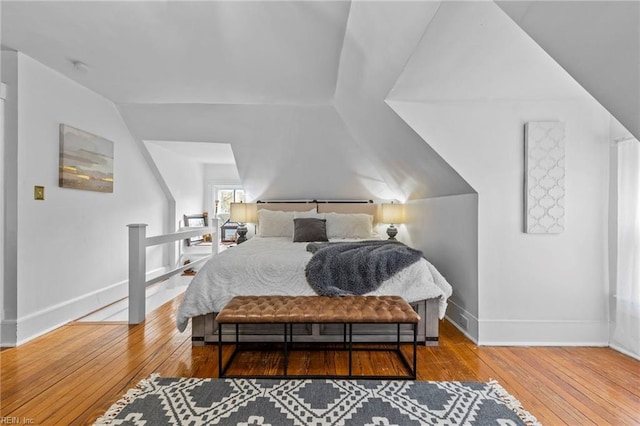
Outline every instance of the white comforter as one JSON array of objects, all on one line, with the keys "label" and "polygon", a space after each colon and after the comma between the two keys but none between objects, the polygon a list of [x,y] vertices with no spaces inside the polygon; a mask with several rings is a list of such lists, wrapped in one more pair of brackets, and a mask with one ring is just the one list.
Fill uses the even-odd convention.
[{"label": "white comforter", "polygon": [[[219,312],[233,297],[243,295],[315,295],[305,276],[305,267],[312,254],[306,251],[306,243],[293,243],[290,238],[266,238],[254,237],[242,244],[226,250],[210,259],[201,269],[189,285],[177,314],[177,326],[180,331],[185,331],[189,318],[213,312]],[[432,264],[423,259],[401,271],[386,281],[375,291],[367,294],[372,295],[399,295],[409,303],[425,299],[440,298],[439,315],[443,319],[447,304],[446,300],[452,293],[452,288]]]}]

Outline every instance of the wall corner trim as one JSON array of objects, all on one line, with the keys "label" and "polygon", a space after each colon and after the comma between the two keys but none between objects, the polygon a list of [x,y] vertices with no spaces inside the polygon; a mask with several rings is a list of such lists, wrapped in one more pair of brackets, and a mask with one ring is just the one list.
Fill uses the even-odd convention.
[{"label": "wall corner trim", "polygon": [[0,323],[0,347],[4,348],[7,347],[15,347],[17,343],[17,320],[2,320]]},{"label": "wall corner trim", "polygon": [[479,323],[478,318],[450,299],[448,301],[448,307],[446,317],[452,325],[453,325],[475,344],[478,344],[478,332]]}]

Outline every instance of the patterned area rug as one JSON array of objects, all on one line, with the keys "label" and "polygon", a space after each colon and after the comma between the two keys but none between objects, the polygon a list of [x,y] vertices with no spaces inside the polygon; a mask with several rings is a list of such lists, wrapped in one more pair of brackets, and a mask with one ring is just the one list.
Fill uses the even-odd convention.
[{"label": "patterned area rug", "polygon": [[102,417],[96,421],[95,425],[208,425],[212,424],[233,425],[304,425],[380,425],[538,425],[537,420],[522,408],[518,402],[497,383],[459,382],[431,382],[364,380],[285,380],[162,378],[154,375],[131,390]]}]

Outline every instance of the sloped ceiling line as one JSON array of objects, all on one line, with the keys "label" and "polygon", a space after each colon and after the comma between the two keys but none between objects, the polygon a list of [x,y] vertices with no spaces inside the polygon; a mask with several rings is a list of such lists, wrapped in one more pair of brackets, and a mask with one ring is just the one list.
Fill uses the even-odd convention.
[{"label": "sloped ceiling line", "polygon": [[[488,103],[537,102],[541,100],[581,100],[589,96],[581,86],[492,2],[449,2],[442,5],[426,29],[420,41],[386,99],[387,104],[406,122],[428,141],[432,148],[472,185],[479,186],[482,180],[468,160],[468,156],[462,148],[464,141],[449,140],[435,130],[440,123],[436,121],[432,127],[428,121],[443,119],[423,115],[428,111],[455,111],[455,104],[466,104],[481,108]],[[452,123],[464,118],[451,116]],[[432,106],[423,109],[419,104]]]},{"label": "sloped ceiling line", "polygon": [[352,2],[345,41],[342,51],[334,104],[338,112],[361,148],[371,150],[373,160],[396,197],[401,200],[418,199],[474,192],[472,187],[454,170],[385,103],[385,97],[401,73],[404,65],[411,56],[425,30],[440,7],[440,2]]},{"label": "sloped ceiling line", "polygon": [[522,2],[504,1],[495,1],[497,5],[527,34],[559,64],[620,122],[636,137],[640,137],[640,1],[526,1]]}]

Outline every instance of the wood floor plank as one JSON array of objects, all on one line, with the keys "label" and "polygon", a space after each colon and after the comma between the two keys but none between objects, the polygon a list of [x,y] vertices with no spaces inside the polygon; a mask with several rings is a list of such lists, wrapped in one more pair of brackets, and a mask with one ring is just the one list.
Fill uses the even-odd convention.
[{"label": "wood floor plank", "polygon": [[626,391],[640,398],[640,363],[629,357],[617,357],[613,360],[608,356],[610,349],[604,348],[571,348],[571,350],[566,350],[569,348],[559,348],[558,354],[569,363],[590,370],[594,373],[594,379],[600,379],[615,384],[616,387],[622,387]]},{"label": "wood floor plank", "polygon": [[[573,373],[571,362],[555,355],[559,352],[558,348],[545,348],[545,358],[535,357],[529,352],[519,350],[517,355],[524,359],[535,369],[559,386],[574,398],[584,404],[592,408],[605,423],[634,423],[634,418],[638,413],[633,411],[633,406],[637,408],[640,404],[640,398],[626,391],[598,374],[591,375],[587,383],[581,375]],[[542,369],[547,364],[552,364],[553,369]]]},{"label": "wood floor plank", "polygon": [[[181,334],[175,329],[175,312],[180,301],[180,296],[150,314],[144,324],[133,326],[122,324],[71,323],[18,348],[5,349],[0,352],[0,417],[27,417],[42,425],[91,424],[128,390],[154,372],[166,377],[217,377],[218,367],[217,346],[191,347],[190,329]],[[442,321],[439,347],[418,347],[418,380],[497,381],[544,424],[586,425],[591,424],[640,425],[640,362],[607,348],[536,348],[478,347],[468,340],[451,324]],[[322,350],[318,351],[296,351],[290,354],[290,371],[305,374],[347,374],[347,352]],[[392,352],[354,352],[354,374],[405,374],[405,368]],[[243,353],[234,363],[233,368],[244,374],[278,374],[282,368],[282,355],[277,351]],[[229,357],[233,348],[225,344],[224,356]],[[403,347],[406,357],[411,358],[411,347]]]},{"label": "wood floor plank", "polygon": [[[502,355],[506,362],[513,363],[516,358],[523,363],[517,367],[521,370],[521,374],[525,374],[535,381],[536,386],[542,387],[549,390],[551,395],[562,395],[563,404],[567,403],[570,408],[569,414],[579,419],[581,424],[607,424],[606,411],[600,407],[592,405],[583,395],[574,393],[572,386],[558,379],[559,370],[552,371],[547,368],[543,368],[538,361],[542,353],[544,354],[544,349],[541,349],[539,353],[533,354],[524,352],[520,350],[525,348],[513,348],[513,350],[508,352],[504,351]],[[550,354],[543,355],[547,359]],[[567,411],[567,407],[562,407]]]},{"label": "wood floor plank", "polygon": [[157,352],[147,359],[146,369],[141,369],[136,375],[136,379],[132,379],[128,377],[123,377],[109,389],[103,388],[99,388],[94,392],[102,397],[86,401],[84,404],[78,405],[73,410],[58,418],[58,424],[71,424],[80,419],[93,418],[97,418],[104,410],[101,408],[112,400],[106,395],[117,394],[123,394],[130,388],[134,386],[143,378],[145,378],[152,374],[151,372],[157,372],[159,367],[166,359],[171,357],[174,353],[179,352],[182,345],[187,341],[190,345],[190,340],[183,339],[181,343],[176,345],[172,344],[164,345],[162,350]]},{"label": "wood floor plank", "polygon": [[521,361],[504,360],[504,355],[510,351],[506,348],[479,348],[476,352],[480,360],[490,366],[497,373],[493,379],[498,380],[503,387],[520,401],[533,415],[548,423],[561,425],[563,421],[569,424],[590,425],[595,424],[586,416],[577,414],[571,409],[570,402],[565,402],[565,396],[546,389],[528,365]]},{"label": "wood floor plank", "polygon": [[[123,339],[126,335],[125,330],[108,330],[102,329],[97,332],[102,331],[101,346],[90,340],[83,345],[79,345],[73,354],[68,353],[71,343],[60,353],[53,350],[42,351],[48,354],[43,361],[39,363],[31,360],[25,369],[21,363],[14,365],[14,372],[9,372],[8,376],[12,377],[15,371],[19,372],[19,382],[15,383],[15,378],[5,381],[3,376],[2,397],[5,408],[10,410],[16,406],[21,406],[39,396],[48,394],[49,389],[85,366],[90,366],[98,360],[118,338]],[[42,366],[43,362],[47,367],[44,372]],[[23,383],[29,386],[19,386]]]},{"label": "wood floor plank", "polygon": [[[191,342],[186,336],[167,333],[164,338],[158,339],[158,345],[151,345],[144,351],[138,354],[138,357],[128,361],[134,364],[138,364],[139,368],[134,372],[137,379],[133,384],[157,371],[158,367],[187,341]],[[113,385],[109,390],[105,384],[98,384],[87,389],[87,391],[99,394],[118,392],[124,393],[131,385],[131,379],[127,378],[127,370],[121,370],[119,374],[114,374],[114,379],[106,382]],[[103,399],[97,405],[95,401],[87,400],[75,405],[73,410],[69,410],[62,416],[56,418],[58,424],[70,424],[70,422],[88,411],[95,409],[102,403]]]}]

